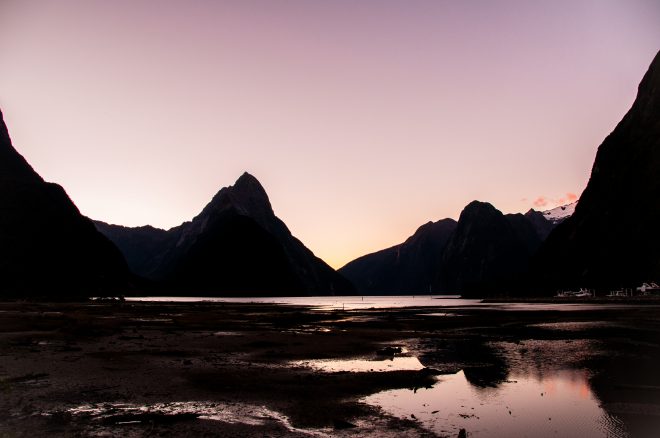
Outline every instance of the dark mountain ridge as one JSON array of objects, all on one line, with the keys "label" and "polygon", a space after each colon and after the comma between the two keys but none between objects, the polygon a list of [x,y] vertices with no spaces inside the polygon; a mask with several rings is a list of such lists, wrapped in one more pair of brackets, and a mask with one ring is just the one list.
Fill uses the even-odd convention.
[{"label": "dark mountain ridge", "polygon": [[403,294],[454,293],[469,294],[498,291],[510,286],[518,276],[526,271],[531,257],[555,225],[545,219],[542,213],[531,210],[525,214],[503,214],[490,204],[474,201],[463,209],[458,222],[448,219],[425,224],[403,243],[359,258],[338,270],[354,283],[360,293],[383,294]]},{"label": "dark mountain ridge", "polygon": [[429,293],[432,289],[436,276],[435,272],[446,243],[456,227],[456,222],[452,219],[444,219],[436,222],[429,222],[419,227],[416,232],[403,243],[359,258],[342,267],[339,272],[352,281],[358,290],[362,293],[401,294],[415,294]]},{"label": "dark mountain ridge", "polygon": [[530,212],[526,215],[518,214],[505,215],[488,203],[474,201],[465,207],[460,216],[457,227],[444,251],[438,271],[437,284],[439,290],[467,295],[501,292],[511,286],[517,277],[527,271],[531,256],[536,252],[542,241],[542,236],[537,230],[546,228],[534,224],[530,218],[537,222],[543,219]]},{"label": "dark mountain ridge", "polygon": [[102,295],[125,289],[129,281],[128,268],[120,253],[112,243],[96,230],[92,222],[81,214],[61,186],[43,180],[14,148],[0,111],[0,252],[0,298],[39,298],[53,300],[77,299],[94,295]]},{"label": "dark mountain ridge", "polygon": [[532,281],[545,286],[545,292],[562,288],[591,287],[605,290],[618,287],[634,287],[645,281],[657,281],[660,277],[660,178],[660,52],[658,52],[641,82],[633,105],[613,131],[605,139],[598,149],[590,179],[573,214],[552,232],[534,260],[530,277]]}]

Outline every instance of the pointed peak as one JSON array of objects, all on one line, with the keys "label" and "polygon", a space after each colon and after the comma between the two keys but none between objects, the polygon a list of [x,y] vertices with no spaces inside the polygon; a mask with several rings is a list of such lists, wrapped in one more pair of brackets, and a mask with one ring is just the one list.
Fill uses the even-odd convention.
[{"label": "pointed peak", "polygon": [[206,214],[212,214],[230,209],[242,215],[251,217],[259,222],[265,222],[274,215],[267,193],[259,181],[252,175],[245,171],[236,181],[233,185],[221,189],[214,197],[201,213],[202,216]]},{"label": "pointed peak", "polygon": [[233,186],[228,187],[229,190],[235,198],[244,200],[251,199],[261,202],[265,204],[269,204],[268,196],[264,188],[256,177],[245,171],[236,181]]},{"label": "pointed peak", "polygon": [[246,170],[236,181],[234,185],[235,186],[249,184],[256,184],[260,186],[262,186],[261,185],[257,178],[248,172]]}]

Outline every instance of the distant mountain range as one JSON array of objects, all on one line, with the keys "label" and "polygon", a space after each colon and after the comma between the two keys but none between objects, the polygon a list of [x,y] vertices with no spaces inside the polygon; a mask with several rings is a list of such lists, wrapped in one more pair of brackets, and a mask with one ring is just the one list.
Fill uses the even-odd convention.
[{"label": "distant mountain range", "polygon": [[445,292],[479,296],[496,294],[531,295],[552,293],[558,289],[586,287],[604,290],[621,287],[633,287],[642,283],[660,279],[660,147],[660,51],[641,82],[637,97],[631,109],[599,148],[589,182],[578,202],[542,212],[531,210],[524,215],[504,215],[489,204],[474,201],[464,209],[457,224],[447,221],[440,237],[432,239],[420,230],[402,244],[358,258],[340,269],[363,293],[395,293],[396,289],[412,293]]},{"label": "distant mountain range", "polygon": [[244,173],[233,186],[221,189],[199,215],[190,221],[167,231],[148,226],[132,228],[96,222],[97,229],[109,238],[121,250],[133,272],[149,280],[157,290],[172,290],[178,294],[229,295],[310,295],[347,294],[354,292],[354,286],[293,237],[283,222],[275,216],[265,190],[254,176]]},{"label": "distant mountain range", "polygon": [[129,288],[130,274],[122,255],[112,243],[96,230],[92,222],[81,214],[62,188],[56,184],[45,182],[13,147],[1,111],[0,113],[0,298],[36,298],[54,300],[109,294],[123,293]]},{"label": "distant mountain range", "polygon": [[336,272],[305,247],[274,214],[265,190],[253,176],[244,173],[233,186],[221,189],[197,217],[167,231],[148,226],[132,228],[91,221],[82,215],[61,187],[43,180],[14,148],[0,113],[0,298],[62,299],[122,293],[140,288],[141,293],[165,293],[211,295],[314,295],[355,293],[351,280],[359,293],[459,293],[476,296],[495,294],[548,294],[559,288],[589,287],[603,289],[632,286],[660,279],[660,64],[659,51],[640,84],[636,100],[623,119],[599,147],[590,180],[578,202],[547,211],[505,215],[488,203],[475,201],[466,206],[457,222],[451,219],[424,224],[404,243],[355,259]]},{"label": "distant mountain range", "polygon": [[342,267],[339,271],[356,285],[359,292],[367,294],[379,294],[477,293],[483,289],[500,290],[510,286],[511,282],[527,271],[531,257],[556,225],[545,218],[545,212],[529,211],[525,214],[503,214],[490,204],[474,201],[464,208],[458,222],[448,219],[425,224],[403,243],[359,258]]}]

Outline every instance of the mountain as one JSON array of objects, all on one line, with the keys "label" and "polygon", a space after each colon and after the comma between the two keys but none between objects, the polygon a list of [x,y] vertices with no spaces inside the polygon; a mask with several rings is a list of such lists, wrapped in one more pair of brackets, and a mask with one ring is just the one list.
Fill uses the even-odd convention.
[{"label": "mountain", "polygon": [[531,257],[541,245],[542,239],[533,223],[525,215],[519,214],[504,215],[489,203],[474,201],[465,207],[461,214],[455,231],[448,242],[441,259],[437,284],[438,289],[450,292],[460,292],[465,295],[475,294],[480,295],[504,291],[514,283],[517,277],[526,271]]},{"label": "mountain", "polygon": [[429,222],[418,228],[416,232],[403,243],[359,258],[342,267],[339,272],[351,281],[361,293],[388,294],[417,294],[428,293],[437,275],[436,270],[445,246],[456,227],[456,221],[449,218],[435,222]]},{"label": "mountain", "polygon": [[575,202],[557,207],[552,209],[541,212],[546,219],[556,225],[562,222],[572,215],[575,211],[577,204],[577,200]]},{"label": "mountain", "polygon": [[420,294],[434,292],[482,295],[503,291],[516,283],[518,276],[526,272],[531,258],[554,227],[554,223],[547,220],[542,212],[531,210],[524,214],[503,214],[488,203],[474,201],[464,208],[458,222],[448,219],[425,224],[403,243],[359,258],[342,267],[339,272],[352,281],[360,293],[409,294]]},{"label": "mountain", "polygon": [[534,228],[540,239],[544,241],[550,233],[556,226],[556,225],[562,221],[557,222],[549,217],[545,212],[539,212],[533,209],[531,209],[525,213],[524,216],[531,224]]},{"label": "mountain", "polygon": [[57,300],[79,298],[123,291],[129,280],[128,268],[119,250],[95,228],[90,220],[81,215],[62,187],[56,184],[45,182],[13,147],[3,116],[0,111],[0,204],[2,211],[0,218],[0,298],[39,298]]},{"label": "mountain", "polygon": [[550,235],[534,260],[531,273],[532,282],[544,285],[547,291],[570,287],[586,287],[604,289],[635,286],[644,281],[660,279],[660,180],[660,52],[658,52],[641,82],[633,105],[620,122],[599,147],[588,184],[581,196],[573,215],[558,226]]},{"label": "mountain", "polygon": [[354,291],[351,284],[303,245],[274,213],[265,190],[254,176],[244,173],[233,186],[222,188],[199,215],[191,221],[166,231],[151,227],[129,228],[97,222],[97,227],[122,250],[132,270],[179,294],[232,295],[311,295],[348,294]]},{"label": "mountain", "polygon": [[171,238],[171,234],[164,230],[149,226],[134,227],[134,228],[108,224],[101,221],[95,220],[94,224],[96,228],[119,248],[132,272],[142,277],[147,278],[153,277],[154,273],[158,266],[159,254],[162,253]]}]

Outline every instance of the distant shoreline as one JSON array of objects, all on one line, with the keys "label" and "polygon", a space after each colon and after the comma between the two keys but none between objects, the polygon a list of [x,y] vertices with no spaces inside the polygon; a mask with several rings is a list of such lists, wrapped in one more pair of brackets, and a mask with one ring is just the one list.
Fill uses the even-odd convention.
[{"label": "distant shoreline", "polygon": [[481,301],[484,303],[523,303],[556,304],[560,303],[569,304],[643,304],[649,304],[660,305],[660,296],[647,296],[643,297],[570,297],[566,298],[560,297],[535,297],[485,298]]}]

